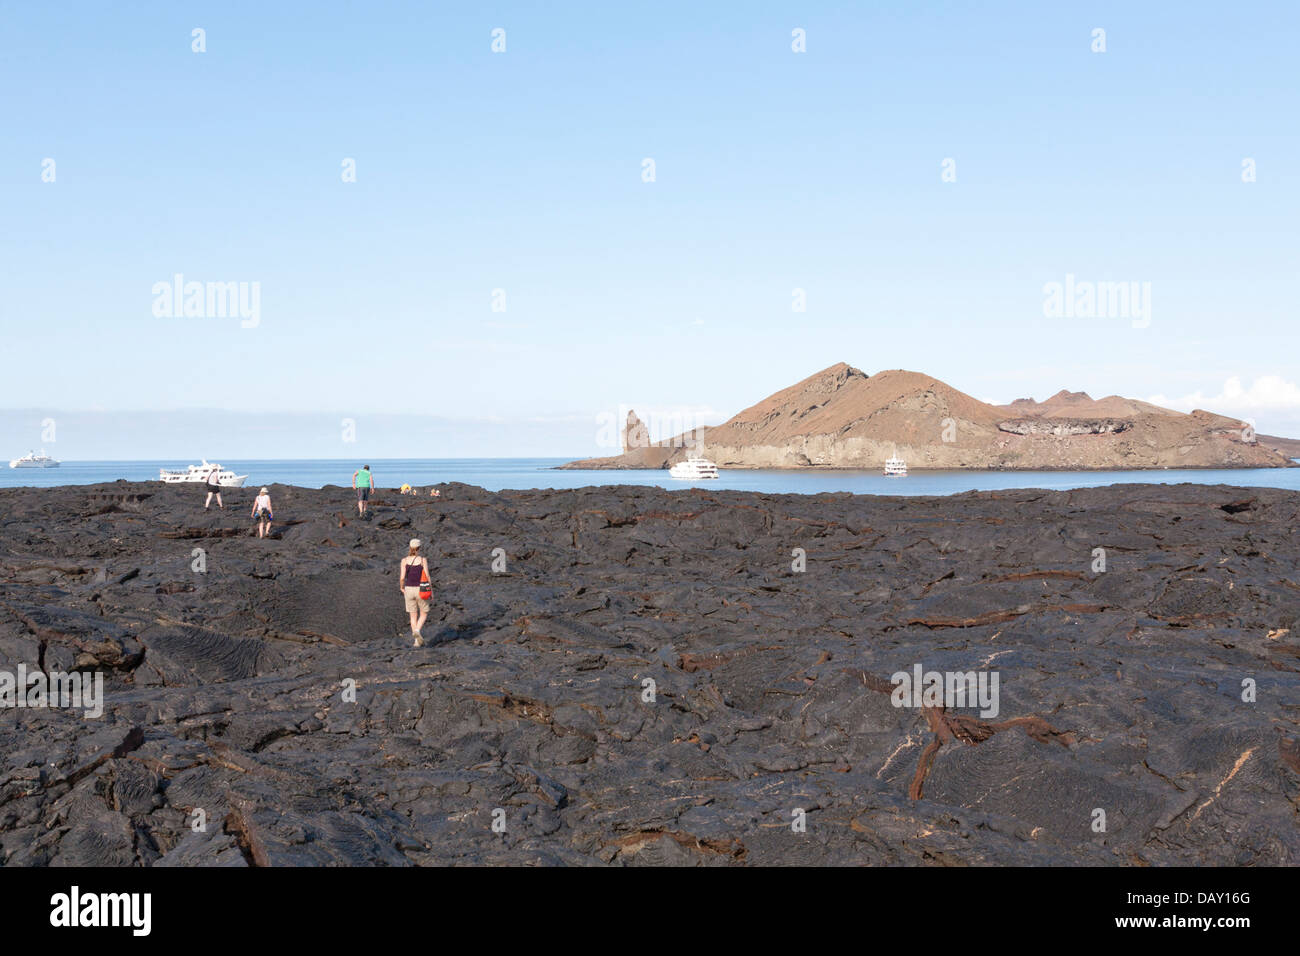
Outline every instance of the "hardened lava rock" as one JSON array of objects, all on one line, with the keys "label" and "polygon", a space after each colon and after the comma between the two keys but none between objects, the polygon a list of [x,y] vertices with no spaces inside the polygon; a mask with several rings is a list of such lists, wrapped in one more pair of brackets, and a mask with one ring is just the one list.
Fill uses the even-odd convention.
[{"label": "hardened lava rock", "polygon": [[[254,489],[226,493],[226,511],[202,511],[203,490],[121,482],[102,486],[0,490],[0,669],[102,675],[102,716],[65,708],[0,708],[0,860],[7,865],[209,866],[477,864],[1147,865],[1300,863],[1300,542],[1294,532],[1300,495],[1278,490],[1183,485],[976,493],[943,498],[775,495],[617,486],[496,493],[453,483],[436,499],[377,492],[371,521],[358,521],[350,490],[273,487],[274,536],[259,541],[248,516]],[[924,672],[997,675],[997,713],[943,701],[896,707],[892,675]],[[411,536],[425,540],[436,593],[422,648],[413,648],[395,571]]]}]

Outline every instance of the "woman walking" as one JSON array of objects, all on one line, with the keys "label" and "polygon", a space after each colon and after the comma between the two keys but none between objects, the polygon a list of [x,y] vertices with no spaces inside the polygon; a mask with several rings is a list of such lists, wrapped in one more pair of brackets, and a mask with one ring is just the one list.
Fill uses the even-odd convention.
[{"label": "woman walking", "polygon": [[267,487],[262,487],[259,494],[253,503],[252,516],[258,523],[258,538],[265,538],[269,533],[273,516],[272,506]]},{"label": "woman walking", "polygon": [[206,478],[206,483],[207,497],[205,503],[204,510],[208,510],[214,496],[216,497],[218,508],[223,510],[224,508],[221,497],[221,491],[219,465],[214,465]]},{"label": "woman walking", "polygon": [[431,586],[429,582],[427,559],[420,554],[421,543],[419,539],[412,538],[409,543],[407,556],[403,558],[399,566],[399,587],[404,597],[405,607],[409,614],[412,635],[414,639],[413,646],[418,647],[424,646],[421,631],[428,614],[431,595]]}]

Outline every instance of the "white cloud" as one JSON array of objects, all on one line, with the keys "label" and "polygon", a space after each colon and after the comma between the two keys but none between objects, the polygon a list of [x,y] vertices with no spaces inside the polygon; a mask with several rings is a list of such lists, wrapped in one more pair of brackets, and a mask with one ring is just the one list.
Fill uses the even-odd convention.
[{"label": "white cloud", "polygon": [[1300,386],[1275,375],[1258,376],[1249,387],[1243,386],[1241,378],[1235,376],[1228,378],[1217,395],[1207,395],[1199,390],[1186,396],[1175,398],[1157,394],[1147,399],[1151,403],[1182,411],[1190,411],[1198,408],[1222,414],[1235,414],[1260,411],[1269,412],[1292,411],[1300,410]]}]

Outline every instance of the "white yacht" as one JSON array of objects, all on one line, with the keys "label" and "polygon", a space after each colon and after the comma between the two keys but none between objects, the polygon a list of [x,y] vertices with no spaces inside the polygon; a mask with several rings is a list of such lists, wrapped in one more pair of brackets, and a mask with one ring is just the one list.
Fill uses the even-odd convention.
[{"label": "white yacht", "polygon": [[716,464],[702,457],[691,455],[685,460],[672,465],[669,470],[673,478],[688,480],[717,479],[719,475]]},{"label": "white yacht", "polygon": [[237,475],[217,464],[208,463],[205,458],[200,465],[191,465],[185,471],[160,469],[160,480],[166,483],[205,483],[214,468],[218,470],[218,484],[224,488],[237,488],[242,487],[248,475]]},{"label": "white yacht", "polygon": [[896,477],[903,477],[907,476],[907,469],[906,462],[895,454],[895,456],[885,460],[883,476]]},{"label": "white yacht", "polygon": [[45,454],[44,448],[39,455],[31,451],[29,454],[9,462],[9,468],[41,468],[58,467],[60,462]]}]

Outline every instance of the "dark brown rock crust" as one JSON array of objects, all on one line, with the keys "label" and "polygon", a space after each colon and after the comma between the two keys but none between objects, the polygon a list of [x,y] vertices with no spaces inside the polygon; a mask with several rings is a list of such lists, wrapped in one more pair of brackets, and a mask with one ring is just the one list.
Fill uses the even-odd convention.
[{"label": "dark brown rock crust", "polygon": [[[278,520],[272,540],[257,540],[246,517],[253,491],[228,494],[229,512],[202,512],[200,490],[124,483],[0,493],[0,668],[97,669],[107,679],[103,718],[49,709],[0,709],[0,862],[10,865],[593,864],[1297,864],[1300,860],[1300,592],[1294,492],[1185,485],[984,493],[938,498],[773,495],[619,487],[498,493],[450,484],[439,501],[379,492],[372,522],[358,522],[349,490],[271,487]],[[916,665],[939,671],[997,671],[1001,712],[985,719],[970,708],[895,708],[889,678]],[[393,572],[410,536],[427,541],[437,597],[424,649],[411,648]],[[1243,680],[1256,682],[1257,701],[1243,702]],[[806,553],[806,571],[792,571],[795,548]],[[807,832],[791,830],[802,809]]]}]

